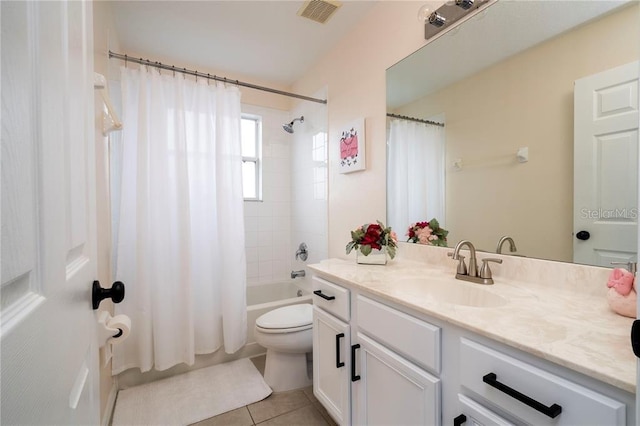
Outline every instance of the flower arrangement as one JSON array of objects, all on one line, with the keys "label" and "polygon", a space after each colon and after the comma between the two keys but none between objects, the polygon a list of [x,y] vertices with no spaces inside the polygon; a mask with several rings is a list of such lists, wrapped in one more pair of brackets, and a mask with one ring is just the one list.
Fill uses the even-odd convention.
[{"label": "flower arrangement", "polygon": [[346,253],[349,254],[353,249],[360,250],[363,255],[367,256],[375,249],[380,250],[383,246],[387,246],[387,252],[392,260],[395,257],[397,245],[397,235],[390,227],[386,227],[382,222],[377,221],[377,223],[365,224],[352,231],[351,236],[352,240],[346,246]]},{"label": "flower arrangement", "polygon": [[409,238],[406,242],[410,242],[428,245],[447,247],[447,239],[448,231],[440,227],[438,222],[435,218],[427,222],[419,222],[411,224],[408,229],[406,234]]}]

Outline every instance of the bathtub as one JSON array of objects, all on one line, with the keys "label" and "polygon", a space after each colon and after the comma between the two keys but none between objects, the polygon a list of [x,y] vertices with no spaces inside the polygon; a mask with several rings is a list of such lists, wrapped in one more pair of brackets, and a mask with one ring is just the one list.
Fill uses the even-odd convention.
[{"label": "bathtub", "polygon": [[[256,319],[261,315],[276,308],[289,305],[303,303],[312,303],[311,284],[303,278],[276,283],[252,286],[247,287],[247,342],[245,346],[233,354],[226,354],[222,348],[215,352],[210,354],[197,355],[193,366],[183,364],[161,371],[154,370],[142,373],[137,369],[130,369],[118,375],[119,387],[122,389],[166,378],[178,374],[242,358],[250,358],[266,354],[266,349],[256,343],[253,334]],[[303,295],[297,297],[299,289]]]},{"label": "bathtub", "polygon": [[247,345],[256,345],[253,333],[256,319],[265,313],[277,308],[295,304],[305,303],[312,304],[312,297],[309,288],[303,280],[292,280],[280,282],[247,287]]}]

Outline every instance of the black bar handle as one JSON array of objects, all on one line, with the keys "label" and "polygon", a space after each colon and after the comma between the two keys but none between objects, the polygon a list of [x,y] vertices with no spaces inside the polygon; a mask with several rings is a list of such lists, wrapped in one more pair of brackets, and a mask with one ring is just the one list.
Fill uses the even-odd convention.
[{"label": "black bar handle", "polygon": [[335,296],[328,296],[324,294],[323,294],[321,290],[316,290],[312,292],[314,293],[314,294],[326,300],[330,301],[335,299]]},{"label": "black bar handle", "polygon": [[340,368],[344,366],[345,364],[346,363],[340,361],[341,358],[340,353],[340,339],[345,337],[345,333],[340,333],[336,335],[336,368]]},{"label": "black bar handle", "polygon": [[467,418],[464,414],[460,414],[460,415],[454,418],[453,421],[453,425],[456,426],[460,426],[466,422]]},{"label": "black bar handle", "polygon": [[356,344],[351,346],[351,381],[353,382],[357,381],[361,379],[360,375],[356,375],[356,350],[360,348],[360,344]]},{"label": "black bar handle", "polygon": [[540,412],[551,418],[555,418],[562,413],[562,407],[555,403],[550,406],[547,406],[498,381],[495,373],[491,372],[483,376],[483,381],[493,387],[505,393],[515,399]]}]

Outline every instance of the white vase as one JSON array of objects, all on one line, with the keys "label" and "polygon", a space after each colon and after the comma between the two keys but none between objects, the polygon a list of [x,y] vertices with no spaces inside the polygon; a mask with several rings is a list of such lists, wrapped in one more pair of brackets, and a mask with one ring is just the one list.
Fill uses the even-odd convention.
[{"label": "white vase", "polygon": [[356,262],[359,264],[384,265],[387,263],[387,247],[382,245],[381,249],[372,249],[368,255],[364,255],[359,247],[356,253]]}]

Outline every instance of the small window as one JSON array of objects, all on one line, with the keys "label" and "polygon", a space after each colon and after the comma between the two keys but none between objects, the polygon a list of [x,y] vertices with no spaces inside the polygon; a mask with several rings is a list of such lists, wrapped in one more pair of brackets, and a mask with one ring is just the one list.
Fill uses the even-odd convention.
[{"label": "small window", "polygon": [[261,200],[261,160],[260,158],[262,141],[261,124],[261,117],[247,114],[243,114],[241,121],[241,136],[242,152],[243,194],[244,200]]}]

